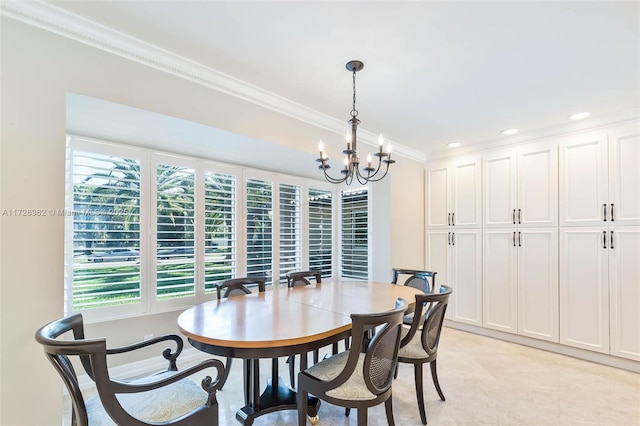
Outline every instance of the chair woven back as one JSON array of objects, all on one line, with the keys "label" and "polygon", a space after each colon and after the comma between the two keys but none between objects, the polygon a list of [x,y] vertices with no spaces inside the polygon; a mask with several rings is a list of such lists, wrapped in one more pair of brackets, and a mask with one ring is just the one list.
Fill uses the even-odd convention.
[{"label": "chair woven back", "polygon": [[405,281],[403,285],[415,288],[425,293],[431,292],[431,289],[435,288],[435,277],[438,272],[408,269],[393,268],[393,277],[392,284],[398,284],[399,277],[402,275],[410,275]]},{"label": "chair woven back", "polygon": [[444,286],[440,287],[441,292],[439,293],[424,295],[417,295],[416,300],[417,304],[421,301],[424,303],[427,310],[424,320],[421,337],[423,346],[426,352],[430,355],[437,353],[438,346],[450,294],[451,294],[451,288]]},{"label": "chair woven back", "polygon": [[259,292],[265,292],[265,287],[266,277],[243,277],[241,278],[237,278],[226,280],[221,283],[216,285],[218,299],[239,296],[243,296],[247,294],[251,294],[252,292],[248,286],[257,285]]},{"label": "chair woven back", "polygon": [[289,288],[309,285],[312,283],[308,280],[311,278],[315,279],[315,283],[321,283],[321,271],[312,270],[310,271],[304,271],[290,272],[286,274],[287,280],[287,284]]},{"label": "chair woven back", "polygon": [[[353,326],[353,335],[363,333],[361,337],[364,343],[365,356],[364,361],[364,379],[368,389],[375,395],[379,395],[385,392],[391,387],[396,367],[402,327],[402,318],[407,306],[405,300],[399,299],[400,303],[396,303],[396,309],[385,313],[369,315],[351,315]],[[375,328],[376,332],[373,338],[367,343],[366,336]],[[353,348],[358,347],[354,344]]]},{"label": "chair woven back", "polygon": [[449,286],[439,286],[439,293],[419,294],[416,295],[416,303],[414,320],[409,331],[402,341],[400,346],[403,346],[410,341],[417,332],[421,333],[420,338],[424,349],[428,356],[432,357],[436,355],[449,298],[452,290]]}]

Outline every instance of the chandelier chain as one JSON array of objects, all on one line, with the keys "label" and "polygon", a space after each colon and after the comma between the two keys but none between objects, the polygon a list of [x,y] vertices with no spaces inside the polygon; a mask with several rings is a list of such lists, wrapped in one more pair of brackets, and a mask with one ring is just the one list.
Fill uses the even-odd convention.
[{"label": "chandelier chain", "polygon": [[351,113],[351,117],[355,118],[358,114],[358,112],[356,108],[356,71],[354,70],[352,74],[353,88],[353,101]]}]

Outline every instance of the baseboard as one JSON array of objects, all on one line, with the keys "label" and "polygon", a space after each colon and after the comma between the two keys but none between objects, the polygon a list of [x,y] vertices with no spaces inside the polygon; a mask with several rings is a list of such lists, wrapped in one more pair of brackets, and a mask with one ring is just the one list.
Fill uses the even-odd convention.
[{"label": "baseboard", "polygon": [[557,343],[545,341],[523,336],[484,328],[452,321],[447,319],[444,324],[447,327],[509,342],[523,345],[580,359],[630,371],[640,374],[640,362],[610,355],[567,346]]}]

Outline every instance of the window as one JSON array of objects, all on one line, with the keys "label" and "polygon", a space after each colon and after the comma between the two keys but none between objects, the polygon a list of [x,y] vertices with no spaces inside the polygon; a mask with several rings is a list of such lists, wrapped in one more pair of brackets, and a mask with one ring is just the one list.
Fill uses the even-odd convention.
[{"label": "window", "polygon": [[364,188],[352,190],[345,190],[341,192],[341,213],[342,220],[341,233],[342,237],[341,252],[341,276],[345,278],[368,280],[368,190]]},{"label": "window", "polygon": [[286,273],[293,271],[300,270],[302,258],[301,249],[301,218],[300,187],[286,184],[280,184],[279,189],[279,220],[280,224],[279,255],[279,266],[280,282],[286,282]]},{"label": "window", "polygon": [[76,150],[71,161],[72,209],[64,212],[72,222],[73,235],[72,266],[71,306],[73,311],[117,305],[139,303],[141,299],[140,237],[141,167],[139,160],[117,155]]},{"label": "window", "polygon": [[205,207],[204,253],[205,259],[204,271],[205,277],[205,292],[211,292],[217,282],[235,277],[237,269],[236,262],[236,178],[232,175],[206,171],[204,175]]},{"label": "window", "polygon": [[271,182],[251,178],[246,180],[246,227],[247,267],[247,276],[267,276],[266,284],[272,284],[272,186]]},{"label": "window", "polygon": [[311,187],[308,194],[309,206],[309,227],[308,231],[309,247],[309,269],[322,271],[322,277],[328,277],[332,275],[333,243],[333,237],[332,192],[328,190],[312,189]]},{"label": "window", "polygon": [[195,295],[195,263],[194,259],[195,239],[195,170],[189,168],[164,164],[157,164],[156,169],[156,233],[157,253],[156,276],[156,293],[158,300]]}]

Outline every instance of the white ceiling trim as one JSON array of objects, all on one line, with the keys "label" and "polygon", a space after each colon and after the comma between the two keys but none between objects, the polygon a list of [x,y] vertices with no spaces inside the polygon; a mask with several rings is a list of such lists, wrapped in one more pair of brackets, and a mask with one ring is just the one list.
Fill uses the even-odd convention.
[{"label": "white ceiling trim", "polygon": [[[38,1],[0,1],[0,13],[17,20],[153,68],[157,69],[260,106],[342,136],[344,132],[345,125],[343,121],[322,113],[196,62],[64,10],[49,3]],[[393,153],[424,163],[427,157],[424,153],[389,140],[393,145]],[[360,142],[377,147],[377,135],[364,129],[359,129]]]},{"label": "white ceiling trim", "polygon": [[463,147],[446,151],[442,151],[429,155],[428,162],[447,159],[463,155],[511,147],[534,142],[557,138],[573,134],[593,131],[634,123],[638,125],[640,130],[640,107],[609,114],[591,118],[527,132],[514,136],[501,138],[485,141],[480,144],[475,144],[468,147]]}]

